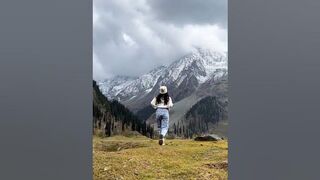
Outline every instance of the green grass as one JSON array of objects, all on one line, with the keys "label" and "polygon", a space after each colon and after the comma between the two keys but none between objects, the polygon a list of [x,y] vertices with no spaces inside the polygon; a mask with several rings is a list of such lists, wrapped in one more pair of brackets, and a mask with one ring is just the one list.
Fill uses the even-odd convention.
[{"label": "green grass", "polygon": [[130,137],[116,136],[108,138],[102,138],[94,136],[93,141],[93,175],[95,180],[120,179],[173,179],[227,179],[228,163],[227,164],[228,148],[227,141],[211,142],[199,142],[191,140],[182,140],[174,139],[165,141],[166,145],[164,146],[159,146],[157,140],[153,140],[140,136]]}]

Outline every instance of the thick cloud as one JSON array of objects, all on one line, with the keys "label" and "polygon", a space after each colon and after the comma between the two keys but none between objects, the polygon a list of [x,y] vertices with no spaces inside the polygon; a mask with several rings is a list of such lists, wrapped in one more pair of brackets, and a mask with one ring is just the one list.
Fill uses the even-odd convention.
[{"label": "thick cloud", "polygon": [[[146,72],[159,65],[166,65],[192,50],[196,47],[209,48],[226,51],[227,49],[226,7],[224,10],[224,0],[201,1],[197,0],[170,1],[164,0],[147,1],[145,0],[93,0],[93,73],[94,79],[98,80],[117,75],[123,75],[136,76]],[[216,9],[215,13],[210,12]]]},{"label": "thick cloud", "polygon": [[190,24],[217,24],[220,26],[227,27],[227,0],[150,0],[150,4],[155,11],[157,17],[162,20],[179,25]]}]

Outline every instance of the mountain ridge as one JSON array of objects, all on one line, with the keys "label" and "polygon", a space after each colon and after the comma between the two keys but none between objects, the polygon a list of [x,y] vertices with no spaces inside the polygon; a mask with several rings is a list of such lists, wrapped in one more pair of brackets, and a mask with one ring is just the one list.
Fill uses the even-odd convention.
[{"label": "mountain ridge", "polygon": [[[176,123],[186,120],[185,116],[192,106],[202,99],[209,96],[217,98],[223,110],[227,112],[228,108],[228,99],[227,95],[228,79],[228,64],[227,53],[217,52],[213,50],[203,49],[197,49],[197,50],[186,55],[167,66],[160,66],[139,77],[133,77],[119,76],[99,82],[100,89],[108,98],[117,100],[128,108],[144,121],[155,126],[154,115],[154,109],[150,106],[150,102],[158,93],[160,85],[166,85],[173,100],[175,106],[171,109],[170,116],[170,128]],[[227,114],[221,122],[227,122],[228,117]],[[168,130],[172,132],[172,128]]]},{"label": "mountain ridge", "polygon": [[[216,80],[228,73],[227,68],[227,54],[211,50],[197,49],[197,50],[175,61],[168,66],[160,66],[153,69],[147,73],[137,77],[118,76],[98,82],[101,92],[110,99],[115,99],[128,106],[129,109],[136,110],[130,107],[129,103],[145,96],[153,91],[158,90],[158,86],[163,85],[171,86],[170,88],[174,90],[182,84],[186,86],[195,84],[197,86],[204,83],[212,78]],[[173,96],[177,96],[179,100],[183,98],[179,98],[179,93],[175,93],[173,90],[169,92],[173,92]],[[156,95],[156,92],[152,93]]]}]

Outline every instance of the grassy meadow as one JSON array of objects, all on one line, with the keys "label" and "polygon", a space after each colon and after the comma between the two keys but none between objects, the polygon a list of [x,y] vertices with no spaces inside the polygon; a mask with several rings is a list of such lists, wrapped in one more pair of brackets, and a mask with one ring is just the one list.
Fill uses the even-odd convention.
[{"label": "grassy meadow", "polygon": [[215,142],[202,142],[191,140],[174,139],[166,140],[164,146],[159,146],[157,140],[153,140],[139,135],[130,137],[118,136],[103,138],[96,136],[93,137],[93,175],[94,180],[122,179],[124,180],[147,179],[166,179],[170,180],[179,179],[197,179],[201,180],[210,179],[224,180],[227,179],[228,173],[228,163],[227,159],[228,155],[228,143],[226,140]]}]

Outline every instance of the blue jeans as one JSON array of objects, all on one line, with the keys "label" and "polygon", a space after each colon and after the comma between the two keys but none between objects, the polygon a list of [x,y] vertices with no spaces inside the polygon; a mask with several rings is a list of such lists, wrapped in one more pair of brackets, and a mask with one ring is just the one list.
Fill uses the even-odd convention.
[{"label": "blue jeans", "polygon": [[163,135],[163,137],[167,134],[169,126],[169,113],[168,109],[166,109],[158,108],[156,111],[156,117],[158,128],[159,134]]}]

